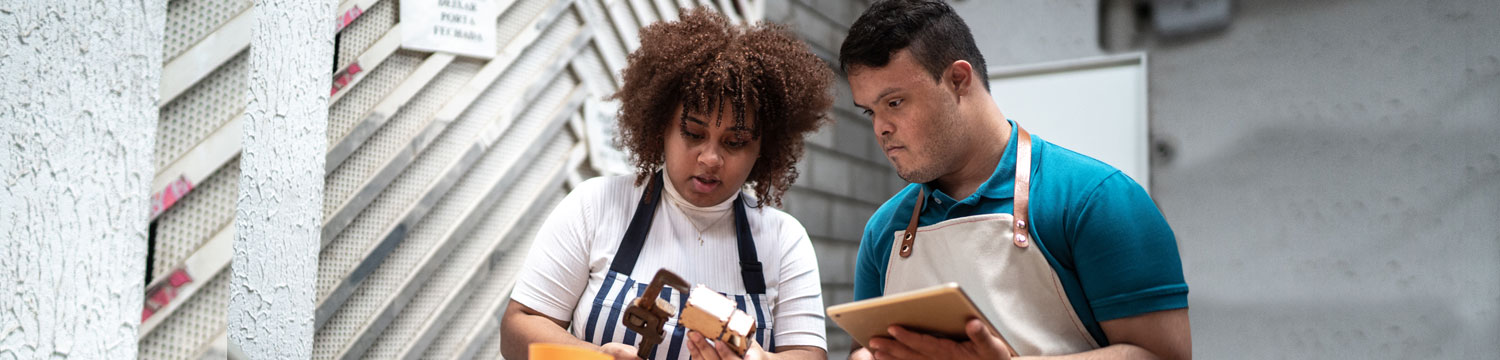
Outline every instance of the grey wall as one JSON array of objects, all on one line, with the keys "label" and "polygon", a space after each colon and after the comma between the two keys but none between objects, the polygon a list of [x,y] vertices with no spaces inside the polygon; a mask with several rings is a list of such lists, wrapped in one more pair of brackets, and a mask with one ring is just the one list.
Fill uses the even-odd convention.
[{"label": "grey wall", "polygon": [[[1196,355],[1208,358],[1395,358],[1399,357],[1480,358],[1500,351],[1500,258],[1500,90],[1500,8],[1491,1],[1237,1],[1231,25],[1224,32],[1167,41],[1143,33],[1133,50],[1148,51],[1152,136],[1170,151],[1153,156],[1153,195],[1176,232],[1189,285]],[[954,1],[993,67],[1100,55],[1097,1],[1068,1]],[[849,244],[825,240],[819,248],[830,303],[838,302],[848,254]],[[849,24],[798,16],[785,17],[810,30],[809,41],[829,42]],[[834,148],[845,147],[843,135],[868,126],[849,113],[835,131]],[[828,196],[830,202],[856,204],[879,196]],[[848,162],[883,166],[881,157],[850,158]],[[832,19],[852,19],[836,8]],[[814,180],[826,170],[812,169]]]},{"label": "grey wall", "polygon": [[[825,304],[832,305],[852,301],[854,260],[864,225],[879,205],[906,183],[897,177],[873,138],[872,125],[852,104],[848,85],[842,74],[836,74],[837,97],[832,115],[835,121],[808,139],[806,153],[798,168],[801,175],[784,199],[785,209],[806,227],[812,239],[819,261]],[[788,25],[837,71],[836,60],[837,50],[845,35],[845,31],[866,5],[860,2],[788,0],[766,2],[766,19]],[[830,358],[845,358],[849,351],[850,338],[830,321],[828,328]]]},{"label": "grey wall", "polygon": [[256,21],[252,29],[248,79],[249,95],[242,141],[240,195],[236,203],[234,253],[229,314],[229,342],[253,358],[310,358],[314,331],[315,281],[320,244],[329,93],[327,89],[334,52],[333,18],[325,15],[334,13],[335,0],[286,0],[255,2]]},{"label": "grey wall", "polygon": [[141,320],[146,245],[149,189],[153,171],[151,146],[155,133],[166,0],[107,4],[88,1],[55,1],[51,2],[5,2],[0,17],[0,101],[0,239],[0,313],[0,358],[15,359],[53,358],[133,358],[137,352],[136,330]]},{"label": "grey wall", "polygon": [[1214,357],[1259,357],[1283,354],[1314,358],[1493,357],[1500,348],[1500,244],[1500,76],[1500,8],[1492,1],[1242,1],[1228,31],[1203,39],[1151,46],[1150,91],[1154,136],[1174,147],[1177,156],[1153,164],[1157,200],[1177,232],[1190,287],[1197,352]]}]

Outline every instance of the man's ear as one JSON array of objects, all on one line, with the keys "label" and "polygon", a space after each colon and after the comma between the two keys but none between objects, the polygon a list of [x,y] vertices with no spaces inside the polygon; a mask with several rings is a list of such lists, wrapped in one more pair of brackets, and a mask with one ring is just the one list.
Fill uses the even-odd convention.
[{"label": "man's ear", "polygon": [[971,64],[964,60],[956,60],[945,71],[945,76],[944,80],[945,84],[951,87],[956,95],[968,95],[970,88],[976,77]]}]

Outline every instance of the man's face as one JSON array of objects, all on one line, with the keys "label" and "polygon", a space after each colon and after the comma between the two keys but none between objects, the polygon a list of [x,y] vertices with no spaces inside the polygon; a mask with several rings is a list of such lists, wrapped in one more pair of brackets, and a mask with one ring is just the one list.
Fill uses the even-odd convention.
[{"label": "man's face", "polygon": [[855,104],[871,118],[876,139],[901,178],[911,183],[926,183],[954,171],[960,163],[964,127],[959,116],[954,92],[933,78],[914,58],[907,49],[894,52],[887,66],[878,68],[859,66],[849,69],[849,80]]}]

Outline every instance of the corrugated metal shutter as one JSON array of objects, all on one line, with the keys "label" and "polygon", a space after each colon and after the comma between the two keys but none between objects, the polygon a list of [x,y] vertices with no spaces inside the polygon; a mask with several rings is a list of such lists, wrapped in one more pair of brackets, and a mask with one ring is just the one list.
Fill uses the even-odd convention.
[{"label": "corrugated metal shutter", "polygon": [[[600,174],[587,165],[582,104],[615,92],[627,53],[638,46],[637,28],[658,19],[676,19],[679,5],[729,9],[733,20],[757,18],[758,2],[739,0],[496,0],[503,10],[496,23],[500,55],[487,61],[400,49],[398,0],[347,0],[339,6],[329,118],[321,252],[318,265],[315,358],[498,358],[499,317],[537,224],[577,181]],[[240,121],[246,102],[246,52],[253,15],[251,1],[173,0],[169,3],[156,164],[159,169],[153,190],[160,211],[153,214],[152,284],[166,295],[141,329],[141,357],[178,359],[224,356],[230,250],[239,173]]]}]

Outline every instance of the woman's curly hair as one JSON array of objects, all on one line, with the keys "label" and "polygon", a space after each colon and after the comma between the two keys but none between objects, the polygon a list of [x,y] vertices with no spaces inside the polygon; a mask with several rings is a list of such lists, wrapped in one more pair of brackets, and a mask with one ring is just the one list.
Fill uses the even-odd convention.
[{"label": "woman's curly hair", "polygon": [[761,141],[760,153],[748,177],[760,202],[781,206],[781,197],[798,176],[795,164],[803,154],[805,136],[832,119],[826,115],[833,102],[831,69],[783,26],[763,21],[753,26],[733,26],[720,14],[700,8],[683,13],[678,21],[655,23],[641,29],[641,46],[628,56],[628,65],[623,71],[623,87],[611,97],[620,100],[618,143],[630,152],[631,161],[637,169],[636,185],[643,184],[664,162],[666,131],[678,105],[682,105],[682,116],[692,113],[718,114],[727,105],[733,109],[734,126],[745,126],[747,105],[757,120],[751,134]]}]

